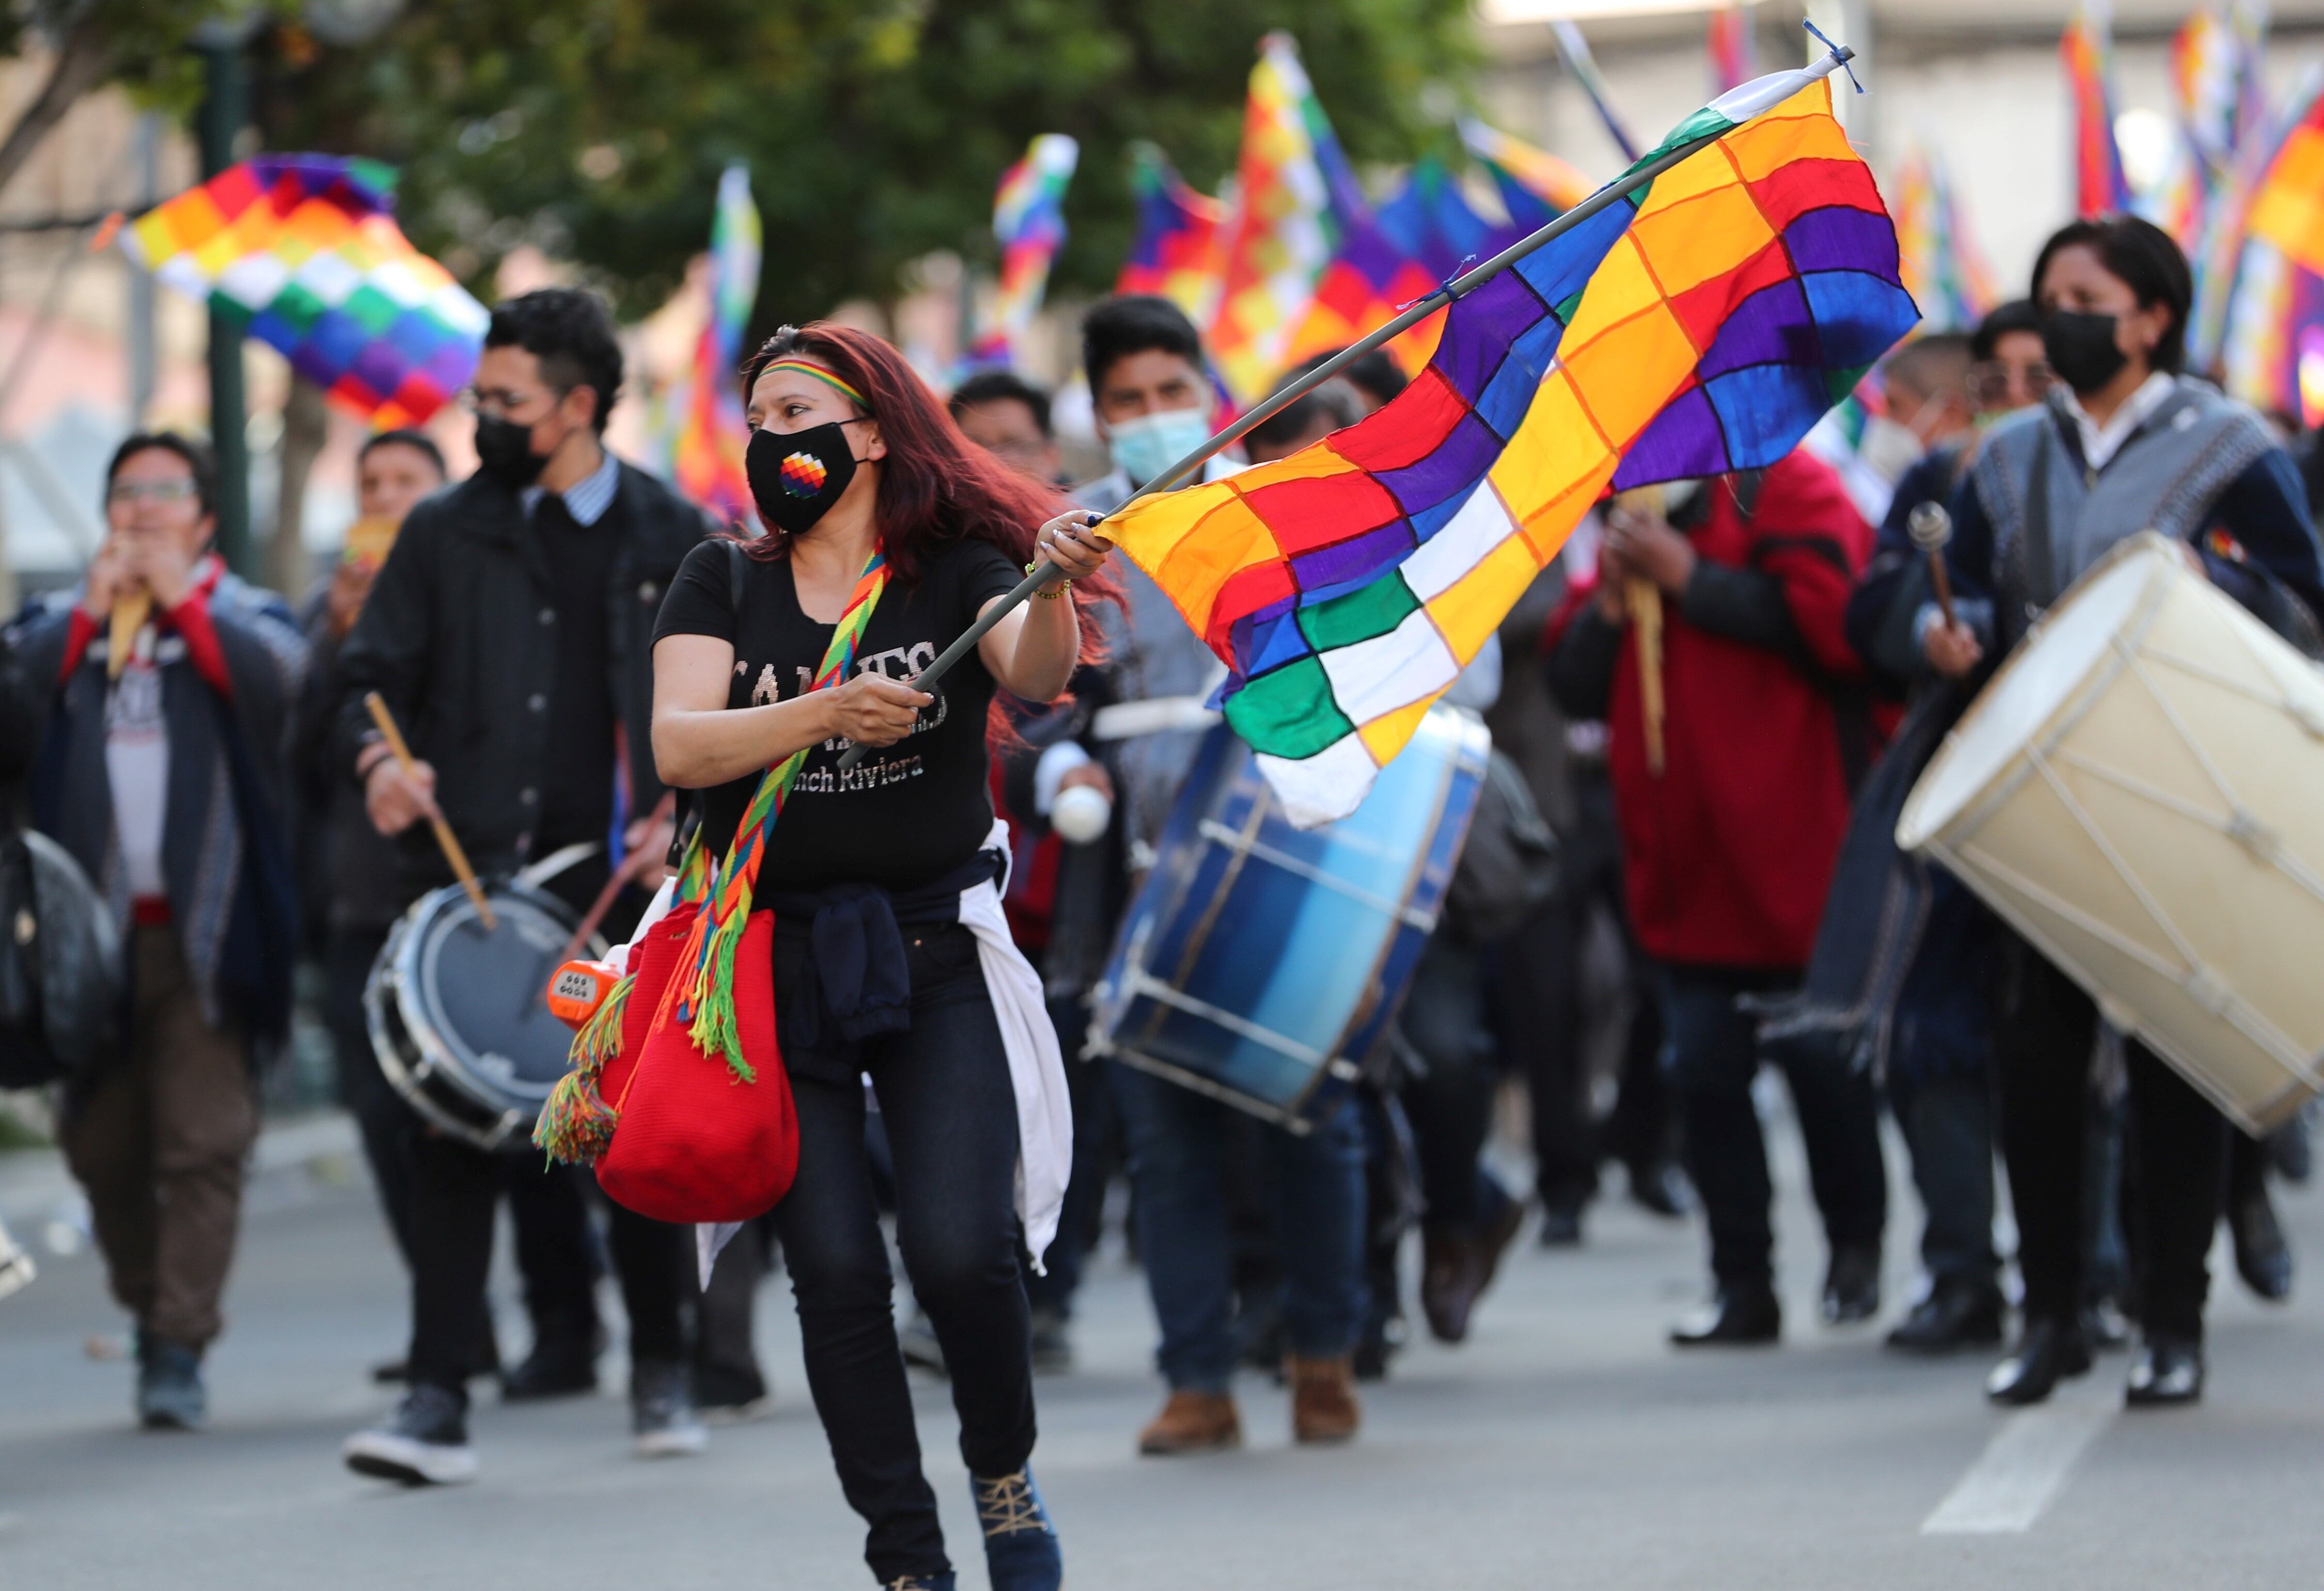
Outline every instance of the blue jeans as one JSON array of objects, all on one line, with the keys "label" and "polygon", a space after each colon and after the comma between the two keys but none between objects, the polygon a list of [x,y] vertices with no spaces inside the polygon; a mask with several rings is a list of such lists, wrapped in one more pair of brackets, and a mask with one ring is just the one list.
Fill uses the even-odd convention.
[{"label": "blue jeans", "polygon": [[[1224,1393],[1236,1366],[1231,1237],[1222,1186],[1225,1104],[1120,1062],[1108,1062],[1125,1130],[1139,1247],[1162,1336],[1157,1365],[1173,1390]],[[1338,1357],[1353,1352],[1369,1303],[1363,1270],[1365,1143],[1360,1112],[1343,1108],[1303,1137],[1272,1127],[1262,1131],[1270,1206],[1285,1278],[1284,1318],[1291,1352],[1304,1357]]]}]

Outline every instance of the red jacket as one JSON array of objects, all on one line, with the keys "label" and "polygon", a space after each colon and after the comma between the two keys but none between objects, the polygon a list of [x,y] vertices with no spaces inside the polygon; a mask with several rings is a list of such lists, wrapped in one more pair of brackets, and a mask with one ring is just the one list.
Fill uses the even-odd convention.
[{"label": "red jacket", "polygon": [[[1553,677],[1566,710],[1582,716],[1594,704],[1609,724],[1609,765],[1625,851],[1628,897],[1635,932],[1647,953],[1669,962],[1784,970],[1805,965],[1849,815],[1851,787],[1873,750],[1871,724],[1857,698],[1862,666],[1842,633],[1845,603],[1874,538],[1830,466],[1796,450],[1764,474],[1748,518],[1739,509],[1738,477],[1710,483],[1711,510],[1688,534],[1700,563],[1684,593],[1664,599],[1665,772],[1647,768],[1636,644],[1627,626],[1618,630],[1595,610],[1589,584],[1573,589],[1549,628]],[[1578,700],[1574,681],[1595,677],[1596,704]]]}]

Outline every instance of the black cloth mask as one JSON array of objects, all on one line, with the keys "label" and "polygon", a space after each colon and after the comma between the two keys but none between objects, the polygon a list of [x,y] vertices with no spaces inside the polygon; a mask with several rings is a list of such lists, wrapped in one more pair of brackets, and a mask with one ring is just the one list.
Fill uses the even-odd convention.
[{"label": "black cloth mask", "polygon": [[532,451],[531,427],[500,416],[480,415],[476,418],[475,442],[481,471],[512,492],[520,492],[536,483],[549,459]]},{"label": "black cloth mask", "polygon": [[2041,334],[2047,361],[2060,378],[2079,396],[2092,393],[2106,386],[2127,364],[2127,357],[2116,345],[2116,317],[2061,309],[2051,311],[2042,318]]},{"label": "black cloth mask", "polygon": [[746,448],[746,474],[757,509],[769,528],[792,536],[805,534],[838,501],[858,468],[844,427],[850,422],[834,421],[793,432],[779,433],[761,428],[754,431]]}]

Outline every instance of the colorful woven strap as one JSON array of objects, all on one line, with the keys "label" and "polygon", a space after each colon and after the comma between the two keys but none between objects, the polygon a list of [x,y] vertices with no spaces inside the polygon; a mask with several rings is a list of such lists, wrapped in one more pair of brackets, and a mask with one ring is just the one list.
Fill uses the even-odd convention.
[{"label": "colorful woven strap", "polygon": [[[674,1019],[687,1024],[695,1045],[706,1053],[723,1053],[738,1079],[754,1081],[754,1073],[741,1053],[733,998],[733,960],[752,902],[756,879],[786,796],[812,748],[803,748],[766,771],[745,810],[724,863],[705,882],[702,909],[669,991]],[[810,689],[821,690],[843,683],[853,663],[857,647],[888,581],[889,566],[883,552],[876,549],[857,579]]]}]

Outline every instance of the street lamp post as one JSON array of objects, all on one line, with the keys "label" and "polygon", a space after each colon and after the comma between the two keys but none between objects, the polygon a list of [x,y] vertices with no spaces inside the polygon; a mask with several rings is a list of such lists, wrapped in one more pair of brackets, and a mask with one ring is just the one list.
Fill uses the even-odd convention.
[{"label": "street lamp post", "polygon": [[[250,457],[246,432],[246,400],[242,346],[244,329],[242,318],[220,308],[214,296],[208,310],[208,356],[211,430],[217,464],[217,548],[230,568],[245,575],[251,573]],[[244,58],[244,30],[229,26],[211,26],[198,32],[194,47],[203,61],[205,91],[196,123],[203,179],[218,175],[235,161],[237,137],[248,120],[247,80]]]}]

